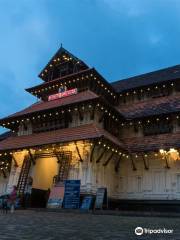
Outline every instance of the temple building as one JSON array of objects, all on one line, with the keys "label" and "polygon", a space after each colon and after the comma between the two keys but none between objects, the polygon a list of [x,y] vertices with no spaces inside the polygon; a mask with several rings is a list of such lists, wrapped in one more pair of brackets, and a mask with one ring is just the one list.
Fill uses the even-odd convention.
[{"label": "temple building", "polygon": [[180,158],[179,154],[180,140],[180,65],[109,83],[95,68],[90,67],[65,49],[61,47],[39,74],[43,83],[25,90],[39,99],[37,102],[19,112],[15,113],[0,120],[0,125],[10,130],[10,132],[0,137],[0,194],[10,191],[14,185],[17,185],[19,193],[23,194],[29,177],[33,178],[32,187],[35,201],[56,183],[68,179],[81,179],[81,194],[95,194],[98,187],[107,187],[108,199],[121,200],[180,200]]}]

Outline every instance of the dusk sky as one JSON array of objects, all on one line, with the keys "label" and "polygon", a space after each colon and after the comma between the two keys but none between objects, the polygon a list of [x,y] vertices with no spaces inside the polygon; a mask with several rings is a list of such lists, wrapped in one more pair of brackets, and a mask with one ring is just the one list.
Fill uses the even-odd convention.
[{"label": "dusk sky", "polygon": [[[37,100],[23,89],[33,86],[42,82],[37,76],[42,69],[60,46],[63,42],[63,47],[84,61],[90,66],[96,68],[108,81],[112,81],[174,65],[180,64],[180,0],[17,0],[0,0],[0,111],[0,118],[20,110],[26,107]],[[1,133],[5,129],[0,129]]]}]

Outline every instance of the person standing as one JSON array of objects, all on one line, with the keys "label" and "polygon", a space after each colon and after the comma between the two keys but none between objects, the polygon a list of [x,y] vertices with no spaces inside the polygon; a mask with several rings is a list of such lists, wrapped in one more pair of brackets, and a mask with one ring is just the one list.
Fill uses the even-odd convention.
[{"label": "person standing", "polygon": [[11,191],[9,198],[10,206],[10,212],[13,213],[14,213],[16,200],[17,198],[17,188],[18,187],[14,186],[13,187],[12,193]]}]

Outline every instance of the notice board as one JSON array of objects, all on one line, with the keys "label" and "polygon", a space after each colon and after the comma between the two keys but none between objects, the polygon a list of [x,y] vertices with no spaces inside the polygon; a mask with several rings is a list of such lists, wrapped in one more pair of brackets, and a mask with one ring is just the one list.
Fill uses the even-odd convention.
[{"label": "notice board", "polygon": [[93,200],[93,196],[92,195],[88,195],[84,197],[81,205],[81,209],[84,210],[88,210],[92,208]]},{"label": "notice board", "polygon": [[62,183],[59,185],[55,185],[51,190],[47,205],[47,208],[61,208],[62,206],[64,195],[64,184]]},{"label": "notice board", "polygon": [[108,201],[107,200],[107,188],[105,188],[101,187],[103,188],[98,188],[96,193],[95,208],[96,209],[100,209],[107,208]]},{"label": "notice board", "polygon": [[80,202],[80,180],[65,180],[65,189],[64,200],[63,204],[64,208],[69,209],[74,209],[79,208]]}]

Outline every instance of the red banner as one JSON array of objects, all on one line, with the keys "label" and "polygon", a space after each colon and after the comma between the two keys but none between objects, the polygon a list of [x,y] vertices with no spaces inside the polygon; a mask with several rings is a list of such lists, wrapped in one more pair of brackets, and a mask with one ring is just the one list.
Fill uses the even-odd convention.
[{"label": "red banner", "polygon": [[48,101],[56,100],[57,99],[70,96],[76,94],[77,94],[77,88],[73,88],[75,89],[71,89],[64,92],[51,95],[48,97]]}]

